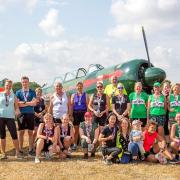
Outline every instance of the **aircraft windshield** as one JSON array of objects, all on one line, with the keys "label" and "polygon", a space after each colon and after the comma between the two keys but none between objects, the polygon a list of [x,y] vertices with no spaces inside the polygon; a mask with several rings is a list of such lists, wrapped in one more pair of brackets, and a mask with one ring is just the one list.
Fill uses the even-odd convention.
[{"label": "aircraft windshield", "polygon": [[76,78],[78,78],[86,76],[86,72],[87,73],[85,69],[83,68],[79,68],[77,72]]},{"label": "aircraft windshield", "polygon": [[104,67],[102,65],[98,64],[91,64],[88,69],[88,74],[94,72],[94,71],[98,71],[104,69]]},{"label": "aircraft windshield", "polygon": [[65,76],[64,81],[68,81],[72,80],[76,78],[76,71],[71,71],[73,72],[69,72],[65,74]]}]

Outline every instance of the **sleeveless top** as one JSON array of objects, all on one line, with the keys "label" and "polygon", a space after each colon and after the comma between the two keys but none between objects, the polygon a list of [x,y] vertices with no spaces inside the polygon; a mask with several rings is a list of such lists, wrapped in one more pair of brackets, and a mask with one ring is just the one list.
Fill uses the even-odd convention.
[{"label": "sleeveless top", "polygon": [[14,120],[15,116],[15,110],[14,106],[15,100],[14,101],[15,97],[13,92],[11,92],[9,96],[6,96],[5,92],[1,92],[0,95],[0,117],[7,118],[13,118]]},{"label": "sleeveless top", "polygon": [[42,129],[42,135],[46,136],[47,137],[53,137],[54,135],[54,131],[55,127],[54,125],[52,129],[48,129],[44,123],[43,131]]},{"label": "sleeveless top", "polygon": [[60,136],[63,137],[70,136],[71,127],[70,124],[68,124],[68,128],[66,129],[62,127],[62,123],[60,126]]},{"label": "sleeveless top", "polygon": [[164,101],[165,99],[163,95],[160,95],[159,98],[156,99],[154,96],[155,95],[150,95],[150,115],[156,115],[154,116],[165,115],[166,113],[166,112],[164,108]]},{"label": "sleeveless top", "polygon": [[170,109],[174,109],[174,111],[173,112],[169,112],[169,116],[170,118],[174,118],[174,117],[177,115],[175,114],[180,112],[180,95],[177,96],[177,100],[174,95],[175,94],[170,94],[170,95],[169,99]]},{"label": "sleeveless top", "polygon": [[[38,104],[34,107],[34,111],[37,113],[40,113],[41,112],[45,109],[45,105],[44,100],[42,97],[39,103],[36,103]],[[35,117],[35,119],[39,119],[41,118]]]},{"label": "sleeveless top", "polygon": [[92,100],[93,109],[96,111],[100,111],[101,112],[105,110],[106,108],[106,94],[103,93],[101,97],[100,97],[96,94],[93,95],[93,102]]},{"label": "sleeveless top", "polygon": [[74,99],[74,103],[73,110],[76,111],[81,111],[86,112],[87,111],[86,100],[86,94],[84,91],[80,97],[77,92],[76,94],[75,92]]},{"label": "sleeveless top", "polygon": [[59,119],[61,119],[64,114],[67,113],[68,109],[67,105],[68,101],[68,99],[66,93],[63,93],[61,97],[56,95],[56,92],[55,94],[54,92],[52,101],[53,105],[53,117]]}]

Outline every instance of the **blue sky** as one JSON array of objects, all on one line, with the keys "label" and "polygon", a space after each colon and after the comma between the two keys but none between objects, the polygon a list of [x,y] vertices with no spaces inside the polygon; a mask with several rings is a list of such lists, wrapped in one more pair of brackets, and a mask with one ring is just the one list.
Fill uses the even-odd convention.
[{"label": "blue sky", "polygon": [[135,0],[43,0],[0,0],[0,73],[1,71],[0,79],[7,77],[17,82],[23,74],[29,76],[32,81],[36,81],[41,84],[46,82],[50,83],[54,77],[69,71],[82,67],[86,67],[92,63],[99,63],[106,67],[112,65],[119,64],[125,61],[136,58],[146,58],[145,50],[141,33],[141,25],[145,27],[150,53],[151,60],[153,64],[166,70],[168,78],[175,82],[179,82],[179,78],[177,74],[180,67],[180,60],[179,62],[180,53],[179,49],[180,45],[180,0]]}]

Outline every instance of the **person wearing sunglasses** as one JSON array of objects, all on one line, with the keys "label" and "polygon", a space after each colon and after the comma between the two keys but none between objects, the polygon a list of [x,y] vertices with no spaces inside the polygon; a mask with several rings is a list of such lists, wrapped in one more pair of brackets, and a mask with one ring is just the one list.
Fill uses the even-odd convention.
[{"label": "person wearing sunglasses", "polygon": [[[113,96],[115,96],[119,94],[119,91],[117,87],[118,83],[118,79],[117,76],[113,75],[111,78],[111,84],[108,84],[105,88],[104,92],[110,99],[110,103],[109,112],[112,112],[112,100]],[[127,95],[127,93],[125,88],[123,88],[123,94]]]},{"label": "person wearing sunglasses", "polygon": [[119,90],[119,94],[113,97],[112,100],[112,109],[113,111],[116,115],[117,116],[119,121],[121,121],[121,120],[123,117],[127,117],[128,119],[128,115],[130,108],[130,104],[129,97],[123,93],[124,87],[120,82],[117,86],[118,90]]},{"label": "person wearing sunglasses", "polygon": [[88,107],[89,107],[89,108],[93,113],[93,121],[98,124],[100,128],[100,133],[105,125],[107,116],[109,109],[109,98],[103,91],[103,82],[99,81],[100,82],[97,82],[96,86],[97,92],[92,95],[90,99]]}]

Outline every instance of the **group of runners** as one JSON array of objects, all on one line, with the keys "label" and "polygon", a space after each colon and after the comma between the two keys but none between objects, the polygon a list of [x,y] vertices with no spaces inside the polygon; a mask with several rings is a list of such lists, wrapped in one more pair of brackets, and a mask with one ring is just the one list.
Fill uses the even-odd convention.
[{"label": "group of runners", "polygon": [[[162,84],[155,82],[153,86],[153,93],[149,95],[142,91],[142,85],[140,81],[135,83],[134,91],[128,95],[122,83],[118,82],[117,77],[113,76],[110,84],[104,87],[102,81],[96,82],[96,93],[89,95],[83,91],[83,82],[78,82],[76,86],[76,91],[73,95],[68,95],[59,81],[54,84],[54,92],[47,102],[42,96],[42,89],[38,88],[34,91],[29,88],[29,78],[25,76],[21,77],[22,89],[18,90],[15,94],[12,90],[13,81],[7,79],[5,83],[4,91],[0,93],[0,122],[1,154],[0,159],[4,160],[8,158],[6,154],[6,126],[12,138],[15,149],[15,158],[20,159],[26,156],[23,147],[25,129],[28,133],[29,150],[27,155],[35,157],[35,163],[40,163],[43,151],[45,158],[50,159],[53,155],[57,155],[61,158],[72,158],[72,151],[76,151],[79,147],[83,152],[83,159],[94,157],[97,151],[101,151],[104,164],[137,162],[142,161],[159,162],[163,164],[170,163],[180,163],[179,155],[180,151],[180,85],[176,84],[172,86],[168,81]],[[15,119],[17,119],[18,133],[16,127]]]}]

